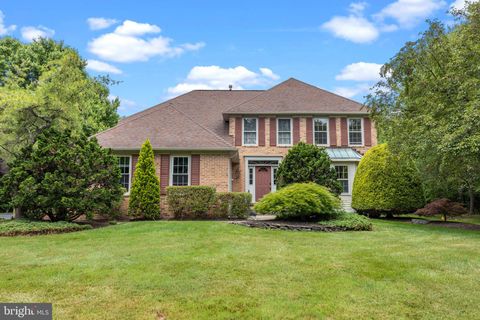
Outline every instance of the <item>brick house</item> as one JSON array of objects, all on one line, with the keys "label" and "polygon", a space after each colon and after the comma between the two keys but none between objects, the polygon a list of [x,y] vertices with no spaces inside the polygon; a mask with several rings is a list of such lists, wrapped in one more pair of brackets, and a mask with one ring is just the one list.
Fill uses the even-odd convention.
[{"label": "brick house", "polygon": [[[368,116],[368,110],[358,103],[292,78],[267,90],[195,90],[123,119],[114,127],[95,135],[103,147],[110,148],[118,155],[122,176],[122,183],[129,192],[139,151],[145,139],[149,138],[155,153],[155,162],[161,185],[162,207],[165,207],[165,192],[168,185],[212,185],[219,191],[250,191],[255,202],[268,192],[275,191],[275,173],[280,162],[291,146],[300,141],[326,147],[337,171],[338,179],[342,183],[344,191],[341,196],[344,206],[349,209],[354,175],[359,161],[366,150],[376,144],[376,131]],[[126,192],[123,208],[127,206],[129,193]]]}]

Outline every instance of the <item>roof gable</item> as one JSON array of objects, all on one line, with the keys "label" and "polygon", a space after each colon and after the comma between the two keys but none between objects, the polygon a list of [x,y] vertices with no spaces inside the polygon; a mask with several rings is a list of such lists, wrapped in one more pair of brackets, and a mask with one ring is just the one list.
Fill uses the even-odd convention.
[{"label": "roof gable", "polygon": [[332,114],[351,113],[359,114],[368,113],[362,104],[295,79],[291,78],[287,80],[247,101],[235,106],[224,112],[224,115],[233,114],[303,114],[328,113]]}]

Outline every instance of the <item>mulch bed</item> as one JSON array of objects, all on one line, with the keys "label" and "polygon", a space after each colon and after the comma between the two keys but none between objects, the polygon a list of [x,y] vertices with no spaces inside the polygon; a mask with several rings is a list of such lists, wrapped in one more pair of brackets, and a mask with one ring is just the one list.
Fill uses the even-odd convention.
[{"label": "mulch bed", "polygon": [[467,230],[471,230],[480,231],[480,225],[476,224],[457,222],[452,222],[446,221],[448,222],[440,221],[430,221],[427,225],[439,226],[443,227],[460,229]]},{"label": "mulch bed", "polygon": [[347,231],[349,229],[341,227],[327,226],[316,223],[310,223],[282,221],[259,221],[249,220],[247,221],[233,221],[228,223],[232,224],[239,225],[255,228],[279,230],[304,231],[326,232]]}]

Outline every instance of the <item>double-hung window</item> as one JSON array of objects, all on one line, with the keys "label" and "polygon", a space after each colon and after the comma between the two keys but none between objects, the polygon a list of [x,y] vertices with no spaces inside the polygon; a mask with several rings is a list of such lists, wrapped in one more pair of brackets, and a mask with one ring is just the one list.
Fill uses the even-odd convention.
[{"label": "double-hung window", "polygon": [[118,164],[121,174],[120,180],[120,184],[125,188],[127,193],[130,191],[130,186],[131,178],[130,180],[131,162],[131,157],[129,156],[118,156]]},{"label": "double-hung window", "polygon": [[344,165],[336,165],[335,168],[337,177],[337,181],[339,181],[342,187],[342,193],[349,193],[349,189],[348,170],[348,166]]},{"label": "double-hung window", "polygon": [[281,146],[288,146],[292,144],[292,119],[280,119],[282,118],[278,119],[277,128],[277,135],[278,145]]},{"label": "double-hung window", "polygon": [[324,146],[328,145],[328,119],[322,118],[316,118],[313,120],[314,138],[314,143],[317,145],[322,145]]},{"label": "double-hung window", "polygon": [[243,118],[243,145],[250,146],[248,145],[253,146],[257,145],[257,139],[258,125],[257,118]]},{"label": "double-hung window", "polygon": [[348,119],[348,133],[349,145],[363,145],[363,136],[362,123],[362,119],[360,118],[351,118],[353,119]]},{"label": "double-hung window", "polygon": [[172,156],[171,175],[171,186],[186,186],[190,185],[190,156]]}]

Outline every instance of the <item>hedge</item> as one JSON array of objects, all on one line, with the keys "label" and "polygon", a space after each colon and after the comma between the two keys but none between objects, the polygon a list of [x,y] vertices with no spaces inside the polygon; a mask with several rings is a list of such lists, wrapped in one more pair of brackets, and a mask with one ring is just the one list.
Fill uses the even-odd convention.
[{"label": "hedge", "polygon": [[180,219],[186,219],[207,218],[209,210],[215,201],[215,188],[207,186],[171,186],[167,188],[167,201],[170,209],[173,213],[175,218]]},{"label": "hedge", "polygon": [[247,218],[250,211],[250,207],[252,199],[252,194],[245,192],[221,192],[216,194],[216,199],[215,203],[212,207],[211,212],[211,218],[227,218],[232,219]]},{"label": "hedge", "polygon": [[265,195],[260,201],[255,204],[254,209],[256,212],[264,214],[275,214],[278,219],[298,219],[303,220],[324,219],[328,219],[336,216],[341,207],[339,198],[332,194],[326,187],[313,183],[296,183],[287,186],[275,192]]}]

